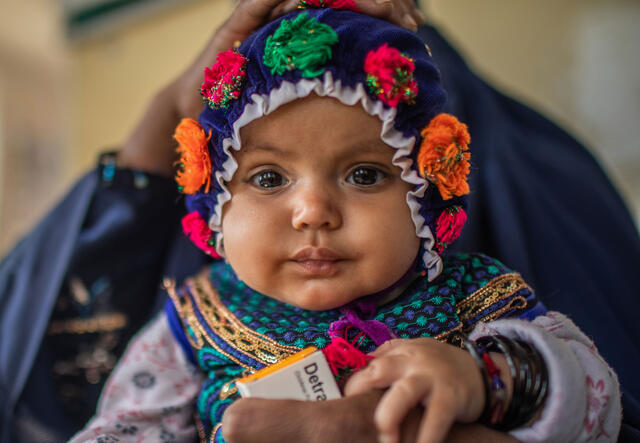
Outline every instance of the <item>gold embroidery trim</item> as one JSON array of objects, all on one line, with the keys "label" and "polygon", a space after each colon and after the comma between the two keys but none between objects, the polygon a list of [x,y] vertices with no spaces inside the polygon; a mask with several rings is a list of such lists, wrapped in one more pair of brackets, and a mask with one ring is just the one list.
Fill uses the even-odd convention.
[{"label": "gold embroidery trim", "polygon": [[121,313],[113,313],[100,315],[87,319],[77,318],[66,320],[52,321],[47,330],[47,334],[51,335],[60,334],[80,334],[102,332],[108,332],[120,329],[126,326],[127,322],[126,316]]},{"label": "gold embroidery trim", "polygon": [[230,396],[236,393],[237,393],[238,389],[236,385],[231,386],[240,378],[236,378],[226,383],[225,383],[220,390],[219,394],[218,396],[219,400],[224,400],[228,398]]},{"label": "gold embroidery trim", "polygon": [[220,423],[218,423],[213,429],[210,435],[209,440],[210,443],[215,443],[215,436],[218,430],[221,428],[222,424]]},{"label": "gold embroidery trim", "polygon": [[197,412],[194,415],[194,419],[200,443],[207,443],[207,439],[206,434],[203,423],[202,422]]},{"label": "gold embroidery trim", "polygon": [[[189,297],[180,297],[176,294],[175,287],[175,282],[172,280],[165,280],[164,286],[175,305],[179,315],[181,318],[186,335],[191,345],[195,349],[199,350],[203,348],[206,342],[212,347],[231,361],[242,367],[249,369],[255,369],[237,359],[237,358],[221,349],[208,335],[200,323],[194,312],[193,305]],[[194,334],[192,337],[186,329],[188,326]]]},{"label": "gold embroidery trim", "polygon": [[[458,302],[456,306],[461,323],[463,324],[468,320],[498,302],[507,299],[517,292],[525,288],[532,291],[531,287],[527,285],[518,273],[508,273],[495,278],[463,300]],[[495,320],[507,312],[525,308],[527,304],[526,299],[522,296],[518,296],[512,298],[505,306],[478,319],[484,322]],[[467,330],[476,325],[472,325],[464,328]]]},{"label": "gold embroidery trim", "polygon": [[458,333],[462,330],[462,326],[463,326],[462,322],[459,322],[458,325],[451,329],[441,333],[436,336],[432,337],[435,339],[439,341],[451,342],[451,335],[454,334]]},{"label": "gold embroidery trim", "polygon": [[275,363],[300,351],[299,347],[281,345],[275,340],[248,327],[237,318],[221,301],[216,290],[212,284],[207,271],[187,281],[195,300],[197,308],[202,312],[208,326],[229,344],[236,349],[266,365]]},{"label": "gold embroidery trim", "polygon": [[195,277],[188,279],[186,283],[195,302],[193,307],[190,297],[178,297],[175,290],[175,282],[165,281],[165,286],[176,307],[180,316],[196,335],[194,339],[187,333],[190,343],[197,349],[201,349],[206,342],[222,354],[242,367],[254,369],[221,349],[208,334],[194,313],[196,308],[201,312],[208,327],[231,346],[253,359],[257,360],[266,365],[275,363],[301,350],[294,346],[284,346],[267,336],[259,333],[246,326],[226,308],[219,298],[217,291],[213,286],[209,278],[208,270],[205,270]]},{"label": "gold embroidery trim", "polygon": [[[163,286],[172,300],[185,329],[185,334],[191,345],[198,350],[204,346],[204,341],[201,333],[200,335],[199,327],[197,318],[195,314],[191,300],[189,297],[179,297],[176,292],[175,280],[166,278],[163,283]],[[194,332],[194,336],[188,333],[187,326]]]}]

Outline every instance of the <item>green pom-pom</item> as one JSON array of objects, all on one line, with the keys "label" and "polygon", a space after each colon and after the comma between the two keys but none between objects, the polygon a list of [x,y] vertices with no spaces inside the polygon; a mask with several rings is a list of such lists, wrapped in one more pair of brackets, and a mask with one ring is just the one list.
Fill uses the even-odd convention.
[{"label": "green pom-pom", "polygon": [[324,70],[323,66],[332,56],[331,46],[338,42],[338,35],[332,28],[303,13],[292,20],[283,20],[275,33],[267,38],[263,62],[265,66],[271,68],[271,74],[281,75],[287,71],[298,69],[302,71],[302,76],[306,78],[315,77],[322,74]]}]

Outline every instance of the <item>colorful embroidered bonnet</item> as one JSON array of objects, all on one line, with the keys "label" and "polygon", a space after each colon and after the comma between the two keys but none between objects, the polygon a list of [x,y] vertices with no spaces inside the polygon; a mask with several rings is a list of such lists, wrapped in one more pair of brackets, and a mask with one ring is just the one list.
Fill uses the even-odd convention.
[{"label": "colorful embroidered bonnet", "polygon": [[441,85],[439,73],[425,45],[416,34],[386,22],[353,12],[327,9],[309,9],[294,12],[261,28],[236,49],[221,53],[212,67],[206,69],[201,91],[205,105],[198,122],[185,118],[176,131],[181,159],[176,179],[185,195],[189,213],[183,220],[184,231],[204,251],[216,257],[224,255],[221,222],[223,207],[232,197],[225,186],[238,167],[233,154],[241,148],[240,129],[252,121],[272,112],[282,105],[312,94],[333,97],[344,104],[359,106],[382,121],[381,139],[395,151],[393,163],[402,169],[401,179],[415,186],[406,195],[417,237],[421,238],[420,265],[426,272],[429,280],[436,278],[442,270],[441,252],[458,236],[466,218],[467,175],[469,171],[468,134],[465,126],[452,116],[440,113],[446,97]]}]

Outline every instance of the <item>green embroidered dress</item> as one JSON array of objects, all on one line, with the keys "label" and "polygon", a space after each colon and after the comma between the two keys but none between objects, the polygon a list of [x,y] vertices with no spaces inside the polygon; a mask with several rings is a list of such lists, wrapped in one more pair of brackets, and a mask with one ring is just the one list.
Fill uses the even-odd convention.
[{"label": "green embroidered dress", "polygon": [[[219,423],[227,406],[237,398],[234,380],[285,358],[308,346],[324,347],[330,342],[328,326],[342,315],[338,309],[323,311],[309,311],[277,301],[254,291],[237,278],[232,269],[223,262],[216,262],[196,277],[187,280],[181,288],[168,287],[171,298],[166,310],[173,333],[189,357],[207,376],[200,391],[197,404],[197,419],[200,436],[203,441],[222,441]],[[480,321],[486,322],[505,317],[533,318],[545,312],[545,308],[536,300],[532,290],[517,273],[512,272],[498,261],[480,254],[457,254],[444,258],[444,268],[440,276],[430,283],[423,275],[416,278],[398,297],[379,307],[374,319],[386,324],[398,338],[430,337],[456,344],[460,333],[467,333]],[[371,352],[376,346],[366,335],[357,341],[357,346],[365,352]],[[346,338],[353,339],[360,331],[348,330]]]}]

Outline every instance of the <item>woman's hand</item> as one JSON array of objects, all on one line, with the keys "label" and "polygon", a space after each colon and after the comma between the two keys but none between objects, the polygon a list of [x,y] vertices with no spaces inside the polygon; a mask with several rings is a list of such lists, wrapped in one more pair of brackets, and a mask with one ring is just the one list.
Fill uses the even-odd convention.
[{"label": "woman's hand", "polygon": [[225,441],[232,443],[259,442],[263,443],[296,442],[313,443],[347,441],[351,443],[368,443],[376,441],[377,434],[373,421],[373,412],[382,392],[372,392],[329,401],[317,401],[272,400],[253,398],[236,400],[225,412],[222,424],[222,430]]},{"label": "woman's hand", "polygon": [[[237,400],[225,411],[222,428],[225,440],[231,443],[279,443],[284,441],[290,443],[317,443],[332,442],[369,443],[379,441],[377,432],[373,419],[375,409],[383,391],[374,390],[365,393],[323,402],[284,400],[272,400],[253,398]],[[475,424],[455,424],[447,438],[445,443],[460,443],[472,441],[476,443],[518,443],[515,439],[506,434]],[[411,410],[402,424],[402,443],[415,443],[423,411],[422,406]]]},{"label": "woman's hand", "polygon": [[[203,78],[203,69],[214,64],[217,54],[226,50],[245,39],[261,26],[297,8],[298,0],[240,0],[239,4],[228,19],[215,32],[205,47],[191,65],[172,82],[153,98],[144,115],[124,145],[119,155],[119,165],[168,176],[173,174],[176,157],[175,150],[176,145],[172,138],[173,131],[181,119],[187,117],[196,118],[203,106],[199,91]],[[414,31],[425,18],[412,0],[355,0],[356,5],[362,13],[386,20]]]},{"label": "woman's hand", "polygon": [[[387,389],[375,410],[374,421],[382,441],[390,443],[400,441],[402,424],[407,414],[417,406],[421,406],[425,408],[416,440],[421,443],[437,443],[444,442],[454,422],[469,423],[477,421],[483,410],[485,403],[484,385],[481,374],[473,358],[465,351],[450,345],[426,338],[406,340],[393,340],[386,343],[372,353],[376,358],[371,361],[366,368],[356,373],[348,381],[345,389],[346,395],[355,395],[375,389]],[[491,355],[499,369],[505,369],[505,362],[498,356]],[[506,380],[508,393],[511,388],[511,380]],[[501,370],[501,374],[509,374],[507,370]]]}]

